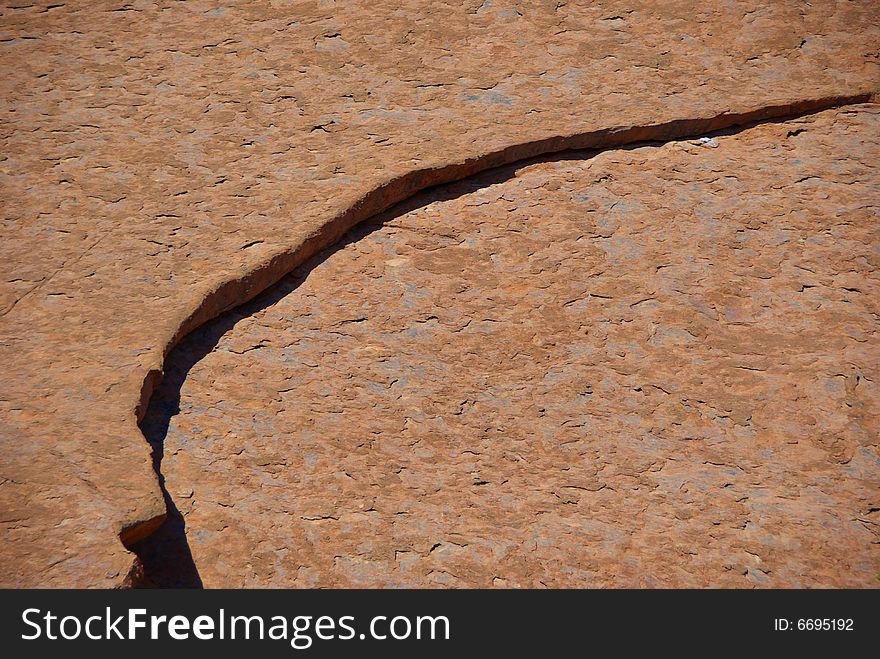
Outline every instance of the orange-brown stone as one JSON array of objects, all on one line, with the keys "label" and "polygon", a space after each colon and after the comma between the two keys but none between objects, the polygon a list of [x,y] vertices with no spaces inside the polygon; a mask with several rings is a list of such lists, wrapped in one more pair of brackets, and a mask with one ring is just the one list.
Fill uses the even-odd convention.
[{"label": "orange-brown stone", "polygon": [[430,191],[358,230],[250,304],[199,329],[174,351],[143,428],[164,452],[162,471],[181,518],[141,548],[150,579],[165,585],[201,582],[206,586],[815,587],[868,587],[880,569],[877,300],[877,192],[880,187],[880,105],[864,105],[692,140],[654,144],[508,167]]},{"label": "orange-brown stone", "polygon": [[753,119],[864,101],[877,90],[878,7],[874,0],[805,2],[782,0],[765,7],[753,2],[563,2],[539,0],[208,1],[134,0],[123,2],[25,0],[0,7],[0,187],[3,209],[0,273],[0,361],[6,369],[0,391],[0,586],[107,586],[124,585],[134,556],[125,548],[159,522],[167,509],[137,422],[162,371],[166,352],[178,339],[222,311],[246,301],[360,221],[423,188],[538,153],[698,134]]}]

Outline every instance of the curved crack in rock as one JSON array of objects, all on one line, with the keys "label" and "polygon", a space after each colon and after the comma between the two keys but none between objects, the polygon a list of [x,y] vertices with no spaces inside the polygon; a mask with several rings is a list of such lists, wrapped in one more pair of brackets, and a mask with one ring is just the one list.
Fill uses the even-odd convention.
[{"label": "curved crack in rock", "polygon": [[150,579],[160,584],[198,585],[351,585],[592,585],[869,585],[878,563],[876,520],[878,481],[875,311],[876,267],[870,253],[876,237],[877,107],[864,106],[754,127],[744,132],[505,168],[417,197],[403,210],[355,232],[345,246],[318,257],[259,299],[197,330],[168,358],[168,374],[141,426],[164,460],[173,500],[184,509],[172,534],[188,574],[163,569],[163,538],[155,535],[137,547]]},{"label": "curved crack in rock", "polygon": [[[817,98],[735,112],[726,112],[709,117],[681,119],[651,125],[610,128],[516,144],[476,157],[438,167],[411,171],[373,189],[339,215],[326,222],[292,248],[286,248],[268,255],[238,278],[226,280],[201,296],[197,308],[180,321],[174,334],[163,350],[163,363],[169,352],[182,338],[211,319],[251,299],[316,253],[339,240],[351,227],[388,209],[424,189],[465,178],[481,171],[551,153],[574,150],[612,148],[644,141],[662,141],[761,122],[794,117],[826,109],[870,101],[874,94],[866,92],[852,95]],[[119,534],[123,546],[130,548],[157,529],[165,514],[127,520]],[[159,364],[146,370],[146,375],[139,385],[139,399],[135,409],[136,419],[141,421],[154,388],[161,378],[162,368]],[[135,562],[132,574],[136,578],[138,566]]]},{"label": "curved crack in rock", "polygon": [[[137,2],[137,12],[106,12],[103,3],[69,0],[48,10],[45,1],[0,9],[3,19],[3,158],[4,239],[0,244],[0,358],[11,374],[0,390],[0,427],[6,447],[2,461],[0,572],[3,586],[108,587],[121,585],[134,557],[118,540],[131,545],[164,515],[165,505],[133,409],[149,398],[169,346],[183,334],[282,275],[308,237],[377,187],[416,169],[435,171],[522,143],[622,126],[639,126],[793,104],[805,98],[848,99],[877,90],[877,3],[873,0],[834,0],[818,3],[779,0],[757,10],[749,1],[677,3],[607,0],[581,4],[525,0],[400,2]],[[275,258],[277,267],[266,277],[262,267]]]}]

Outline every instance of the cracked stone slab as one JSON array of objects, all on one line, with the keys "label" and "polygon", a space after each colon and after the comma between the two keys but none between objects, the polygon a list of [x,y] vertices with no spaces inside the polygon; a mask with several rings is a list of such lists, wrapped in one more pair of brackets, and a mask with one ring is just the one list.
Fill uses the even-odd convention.
[{"label": "cracked stone slab", "polygon": [[318,256],[262,296],[190,335],[168,358],[168,374],[145,417],[144,430],[163,452],[162,473],[185,527],[149,538],[140,548],[149,578],[162,585],[182,585],[181,561],[170,560],[182,547],[205,587],[871,587],[880,568],[880,426],[877,251],[880,178],[880,105],[867,104],[697,139],[586,153],[503,168],[416,196],[404,206],[354,230],[340,246]]},{"label": "cracked stone slab", "polygon": [[0,572],[3,586],[115,586],[124,583],[133,555],[124,547],[150,532],[165,514],[165,506],[137,420],[161,372],[165,353],[180,337],[225,309],[247,300],[361,220],[422,188],[537,153],[699,133],[739,122],[863,99],[876,90],[878,25],[875,2],[777,2],[766,8],[750,2],[626,3],[494,2],[191,2],[34,2],[5,3],[0,11],[3,231],[0,247],[0,356],[8,374],[0,388],[0,512],[3,522]]}]

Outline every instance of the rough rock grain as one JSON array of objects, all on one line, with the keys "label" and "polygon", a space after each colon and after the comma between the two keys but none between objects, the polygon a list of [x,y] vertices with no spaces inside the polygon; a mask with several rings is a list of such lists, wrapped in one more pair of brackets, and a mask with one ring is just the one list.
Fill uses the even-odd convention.
[{"label": "rough rock grain", "polygon": [[742,112],[772,114],[848,101],[876,90],[878,25],[875,0],[855,2],[696,2],[408,1],[115,2],[25,0],[0,8],[0,116],[3,237],[0,247],[0,359],[7,371],[0,389],[0,520],[0,586],[111,586],[123,583],[133,557],[119,541],[132,542],[160,523],[166,509],[136,420],[160,375],[165,353],[179,338],[214,315],[250,298],[352,225],[423,186],[538,152],[700,132],[740,121]]},{"label": "rough rock grain", "polygon": [[140,547],[149,578],[163,585],[249,586],[684,587],[871,587],[880,568],[880,456],[878,214],[880,195],[880,105],[863,105],[696,139],[590,153],[508,167],[418,195],[405,205],[352,232],[339,248],[323,253],[256,300],[198,330],[174,350],[143,427],[161,454],[167,489],[182,516]]}]

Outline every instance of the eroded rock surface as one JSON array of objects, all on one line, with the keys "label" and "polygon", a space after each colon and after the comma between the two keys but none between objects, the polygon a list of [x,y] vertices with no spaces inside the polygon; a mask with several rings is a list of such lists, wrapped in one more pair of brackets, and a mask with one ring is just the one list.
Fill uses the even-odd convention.
[{"label": "eroded rock surface", "polygon": [[705,138],[565,157],[495,171],[418,196],[405,207],[351,233],[344,245],[314,260],[257,300],[199,330],[176,349],[143,426],[150,438],[165,445],[161,471],[183,521],[140,548],[151,578],[163,585],[199,578],[205,586],[830,586],[871,587],[880,568],[880,448],[878,444],[878,190],[880,186],[880,105],[863,105]]},{"label": "eroded rock surface", "polygon": [[[819,106],[846,102],[877,89],[878,4],[873,0],[805,3],[787,0],[765,7],[750,1],[717,2],[397,1],[148,1],[112,2],[28,0],[0,7],[0,155],[3,232],[0,244],[0,360],[7,374],[0,386],[0,586],[114,586],[122,583],[134,557],[120,544],[120,533],[129,543],[166,513],[136,417],[160,374],[165,352],[179,336],[263,289],[350,226],[445,174],[459,177],[486,166],[526,155],[573,145],[590,146],[647,135],[661,139],[729,124],[750,110],[786,113],[806,99],[823,99]],[[424,174],[402,182],[401,176],[420,169]],[[532,149],[504,150],[540,140]]]}]

